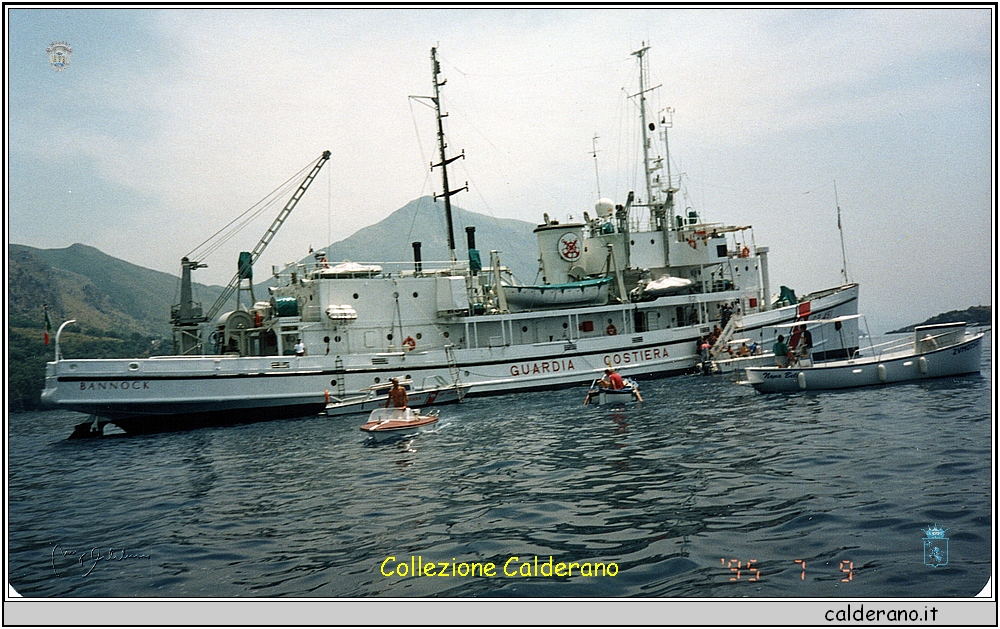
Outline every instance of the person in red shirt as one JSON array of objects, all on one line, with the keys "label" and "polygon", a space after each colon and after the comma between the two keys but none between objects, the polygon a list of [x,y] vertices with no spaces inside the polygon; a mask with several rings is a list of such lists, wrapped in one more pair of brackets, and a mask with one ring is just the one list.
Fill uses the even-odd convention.
[{"label": "person in red shirt", "polygon": [[608,376],[612,389],[618,390],[624,388],[624,383],[622,377],[616,370],[612,369],[610,375]]}]

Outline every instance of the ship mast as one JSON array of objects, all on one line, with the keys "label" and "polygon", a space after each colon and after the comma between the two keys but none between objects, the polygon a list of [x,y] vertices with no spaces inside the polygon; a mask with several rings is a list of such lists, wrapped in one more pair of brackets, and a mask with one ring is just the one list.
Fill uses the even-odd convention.
[{"label": "ship mast", "polygon": [[455,243],[450,198],[454,194],[468,189],[468,185],[454,190],[449,190],[449,185],[447,169],[448,164],[460,158],[464,158],[464,150],[461,154],[448,159],[446,155],[446,147],[445,136],[443,128],[443,118],[448,115],[442,113],[440,102],[440,88],[446,84],[447,79],[439,81],[440,65],[436,57],[436,47],[432,47],[431,55],[433,75],[434,95],[431,99],[435,107],[437,123],[437,129],[440,163],[431,165],[431,169],[440,166],[442,170],[442,180],[443,190],[442,194],[434,194],[435,203],[439,197],[444,197],[445,210],[448,233],[448,240],[450,260],[454,264],[457,260],[455,253]]},{"label": "ship mast", "polygon": [[654,196],[654,190],[653,173],[662,167],[662,159],[658,157],[654,160],[651,156],[652,147],[649,132],[655,130],[655,123],[648,122],[647,117],[646,93],[659,88],[661,86],[646,87],[646,81],[649,73],[646,53],[650,47],[644,46],[631,54],[639,59],[639,92],[631,96],[631,98],[638,97],[641,121],[643,148],[644,173],[647,197],[645,205],[649,210],[652,226],[656,229],[662,229],[664,221],[664,207],[658,196]]}]

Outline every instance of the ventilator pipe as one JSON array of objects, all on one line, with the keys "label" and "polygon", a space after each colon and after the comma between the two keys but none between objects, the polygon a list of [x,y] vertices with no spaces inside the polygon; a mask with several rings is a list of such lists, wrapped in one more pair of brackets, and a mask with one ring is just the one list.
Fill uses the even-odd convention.
[{"label": "ventilator pipe", "polygon": [[414,267],[415,273],[419,273],[422,271],[421,256],[421,249],[422,243],[419,241],[413,241],[412,244],[414,260]]}]

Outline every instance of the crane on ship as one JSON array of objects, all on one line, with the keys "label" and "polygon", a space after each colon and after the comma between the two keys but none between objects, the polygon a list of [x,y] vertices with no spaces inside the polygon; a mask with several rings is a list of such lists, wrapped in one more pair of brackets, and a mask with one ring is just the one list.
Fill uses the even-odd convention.
[{"label": "crane on ship", "polygon": [[[278,214],[265,233],[251,252],[241,252],[237,272],[216,300],[207,313],[203,313],[201,304],[193,299],[191,279],[191,271],[208,266],[186,256],[181,259],[182,270],[180,296],[180,303],[171,307],[171,321],[174,331],[174,348],[175,354],[181,355],[202,353],[201,324],[213,320],[225,304],[240,287],[244,280],[250,281],[252,294],[252,267],[271,241],[331,155],[331,151],[324,151],[322,155],[318,158],[305,178]],[[228,313],[222,317],[228,317],[234,313]]]}]

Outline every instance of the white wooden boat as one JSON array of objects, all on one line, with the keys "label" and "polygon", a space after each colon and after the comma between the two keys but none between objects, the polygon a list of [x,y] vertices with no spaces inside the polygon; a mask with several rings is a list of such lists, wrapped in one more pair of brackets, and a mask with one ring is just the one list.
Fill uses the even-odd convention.
[{"label": "white wooden boat", "polygon": [[414,435],[422,429],[439,421],[438,410],[434,410],[425,415],[421,415],[419,409],[407,407],[408,408],[399,408],[377,409],[371,412],[368,422],[361,426],[360,430],[375,440],[380,441]]},{"label": "white wooden boat", "polygon": [[[902,345],[898,344],[876,351],[869,356],[815,363],[806,358],[787,368],[774,366],[762,367],[747,367],[746,382],[761,392],[790,392],[794,391],[836,389],[887,384],[960,375],[980,372],[983,333],[969,333],[963,322],[916,327],[913,337]],[[832,323],[820,321],[806,324],[810,327]]]},{"label": "white wooden boat", "polygon": [[[461,402],[471,385],[461,383],[449,384],[438,375],[424,381],[420,388],[412,388],[413,382],[409,379],[399,379],[400,385],[407,389],[408,403],[418,407],[456,403]],[[362,395],[348,397],[343,399],[331,396],[331,401],[323,412],[328,416],[339,416],[367,412],[385,407],[388,396],[388,390],[393,386],[390,380],[363,389]]]},{"label": "white wooden boat", "polygon": [[642,400],[637,383],[633,380],[624,377],[623,382],[625,386],[620,389],[607,388],[599,385],[599,380],[595,380],[591,385],[584,403],[587,404],[604,405],[614,403],[623,403]]}]

